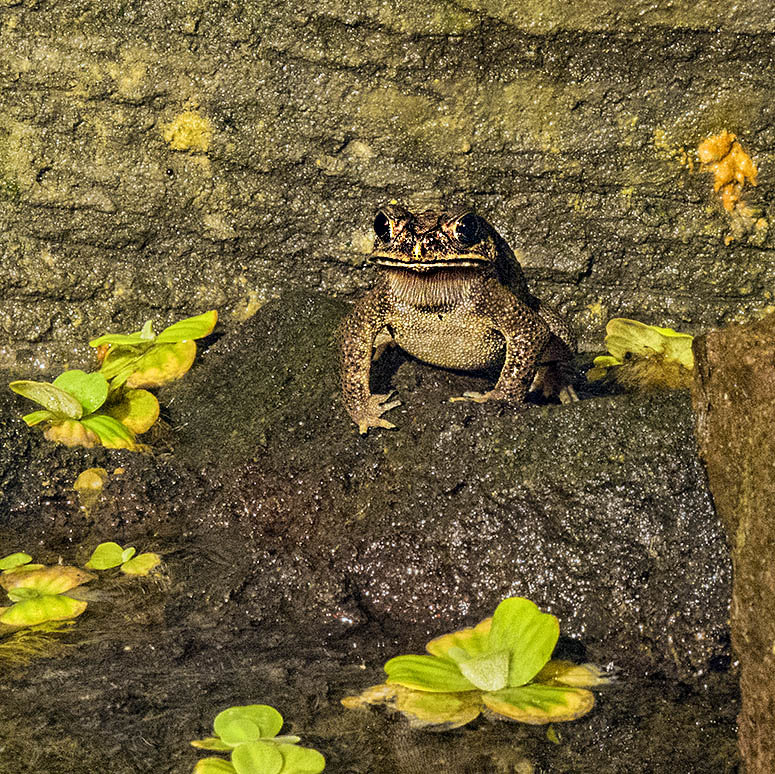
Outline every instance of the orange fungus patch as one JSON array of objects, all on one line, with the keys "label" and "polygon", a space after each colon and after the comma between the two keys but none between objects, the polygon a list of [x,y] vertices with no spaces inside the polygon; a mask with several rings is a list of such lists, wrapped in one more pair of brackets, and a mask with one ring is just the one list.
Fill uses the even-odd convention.
[{"label": "orange fungus patch", "polygon": [[725,130],[704,140],[698,147],[698,156],[705,169],[714,174],[714,192],[720,193],[723,206],[727,211],[732,212],[741,200],[741,193],[746,181],[755,186],[757,182],[757,169],[751,158],[744,150],[734,134]]}]

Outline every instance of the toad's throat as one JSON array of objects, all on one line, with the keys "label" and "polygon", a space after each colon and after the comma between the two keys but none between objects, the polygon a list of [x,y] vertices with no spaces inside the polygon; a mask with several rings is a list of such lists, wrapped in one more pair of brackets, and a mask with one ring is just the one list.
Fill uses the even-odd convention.
[{"label": "toad's throat", "polygon": [[416,271],[405,267],[386,269],[383,275],[392,296],[396,302],[410,307],[428,309],[450,309],[470,300],[474,285],[479,285],[482,280],[482,265],[477,265],[474,271],[471,266],[436,265],[425,271]]}]

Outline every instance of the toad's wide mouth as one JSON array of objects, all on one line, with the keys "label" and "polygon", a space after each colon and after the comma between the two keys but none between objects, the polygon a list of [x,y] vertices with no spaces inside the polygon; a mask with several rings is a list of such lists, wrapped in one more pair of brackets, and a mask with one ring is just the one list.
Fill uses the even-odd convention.
[{"label": "toad's wide mouth", "polygon": [[490,263],[488,259],[477,256],[448,259],[441,259],[432,261],[402,260],[393,256],[377,254],[370,256],[370,261],[376,265],[389,268],[423,272],[434,270],[453,268],[479,268]]}]

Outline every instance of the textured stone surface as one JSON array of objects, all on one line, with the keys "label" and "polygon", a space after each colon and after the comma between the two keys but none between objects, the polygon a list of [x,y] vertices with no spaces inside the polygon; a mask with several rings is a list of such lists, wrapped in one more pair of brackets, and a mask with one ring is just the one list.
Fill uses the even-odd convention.
[{"label": "textured stone surface", "polygon": [[734,583],[731,617],[733,646],[740,660],[742,704],[739,720],[741,753],[749,774],[764,774],[775,770],[775,741],[771,731],[775,722],[775,576],[773,572],[775,537],[772,514],[775,501],[775,444],[772,431],[775,421],[775,315],[758,323],[731,327],[702,336],[694,345],[698,375],[694,397],[699,445],[707,467],[710,486],[719,514],[724,522],[732,548]]},{"label": "textured stone surface", "polygon": [[[112,329],[137,329],[150,315],[162,322],[217,306],[226,319],[240,319],[279,291],[302,286],[347,296],[371,282],[364,264],[374,208],[393,197],[413,204],[464,201],[479,207],[519,252],[536,292],[575,319],[586,345],[598,345],[604,322],[611,316],[628,316],[696,331],[766,308],[775,275],[768,175],[774,142],[772,9],[765,2],[595,3],[407,2],[242,3],[163,0],[59,0],[43,3],[10,1],[0,5],[0,362],[56,364],[71,358],[72,343]],[[725,212],[695,157],[699,141],[726,128],[736,133],[760,169],[760,186],[743,193],[761,220],[744,221]]]},{"label": "textured stone surface", "polygon": [[[241,328],[230,331],[208,349],[182,381],[159,392],[169,427],[152,455],[53,446],[18,418],[28,408],[20,397],[0,390],[0,555],[25,548],[39,561],[83,563],[98,541],[110,540],[163,554],[162,576],[143,582],[106,573],[90,585],[90,605],[66,640],[78,646],[6,676],[1,689],[0,770],[73,774],[107,770],[119,774],[148,770],[191,771],[196,757],[186,742],[207,735],[213,714],[231,704],[266,702],[279,707],[293,731],[326,753],[331,771],[355,774],[415,774],[419,770],[466,774],[534,765],[534,771],[635,771],[734,774],[737,674],[728,668],[727,617],[730,567],[722,536],[696,456],[687,395],[598,397],[569,406],[533,406],[523,412],[495,405],[449,404],[448,396],[487,385],[487,379],[429,368],[393,352],[382,357],[374,380],[397,387],[405,404],[394,412],[398,430],[359,436],[340,403],[334,330],[347,305],[318,294],[296,293],[269,303]],[[395,654],[421,651],[427,639],[486,616],[506,594],[526,594],[562,619],[561,655],[619,667],[619,682],[599,692],[597,707],[584,719],[557,727],[563,744],[548,744],[543,728],[482,720],[451,734],[419,734],[388,714],[345,712],[338,700],[382,680],[382,664]],[[98,464],[110,474],[101,498],[82,508],[71,486],[78,472]]]},{"label": "textured stone surface", "polygon": [[[201,368],[167,394],[179,459],[194,460],[220,483],[202,519],[207,530],[217,524],[243,534],[253,569],[238,568],[253,577],[242,603],[256,614],[350,625],[378,619],[388,628],[414,626],[430,634],[441,619],[451,626],[480,619],[506,595],[525,595],[559,615],[565,632],[589,645],[596,660],[686,679],[699,676],[726,654],[730,560],[696,454],[688,395],[677,393],[646,397],[617,396],[518,411],[496,405],[450,404],[446,398],[486,384],[486,380],[424,366],[397,354],[376,377],[397,384],[404,405],[390,413],[398,431],[373,431],[361,438],[344,412],[338,393],[335,349],[318,346],[332,336],[341,303],[301,294],[276,300],[208,351]],[[225,449],[230,475],[220,474]]]}]

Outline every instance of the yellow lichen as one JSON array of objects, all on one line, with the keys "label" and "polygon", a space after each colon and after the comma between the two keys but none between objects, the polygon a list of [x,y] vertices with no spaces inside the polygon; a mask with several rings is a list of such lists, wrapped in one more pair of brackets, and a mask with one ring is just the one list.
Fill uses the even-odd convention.
[{"label": "yellow lichen", "polygon": [[162,128],[163,138],[173,150],[185,150],[204,153],[208,151],[213,135],[213,128],[209,119],[194,111],[187,111],[178,115],[173,121]]},{"label": "yellow lichen", "polygon": [[724,130],[718,134],[707,138],[698,146],[697,153],[705,171],[711,172],[714,176],[714,192],[720,193],[722,204],[729,213],[744,205],[741,200],[741,193],[746,181],[756,187],[758,170],[750,157],[744,150],[734,134]]}]

